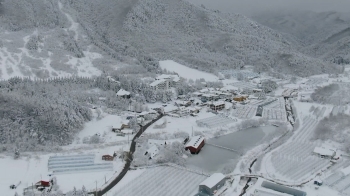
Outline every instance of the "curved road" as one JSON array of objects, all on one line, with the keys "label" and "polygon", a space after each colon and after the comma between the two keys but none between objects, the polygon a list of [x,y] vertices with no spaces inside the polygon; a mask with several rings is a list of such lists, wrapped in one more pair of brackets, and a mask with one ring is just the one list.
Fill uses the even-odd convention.
[{"label": "curved road", "polygon": [[116,185],[125,175],[128,171],[132,162],[133,158],[132,154],[135,152],[136,148],[136,144],[135,139],[136,139],[141,136],[142,133],[151,125],[158,120],[164,116],[164,114],[160,114],[158,117],[147,124],[145,126],[141,127],[137,134],[136,134],[132,140],[129,152],[127,155],[128,156],[124,167],[123,169],[118,176],[105,187],[96,192],[90,192],[90,194],[94,194],[96,196],[101,196],[106,193]]}]

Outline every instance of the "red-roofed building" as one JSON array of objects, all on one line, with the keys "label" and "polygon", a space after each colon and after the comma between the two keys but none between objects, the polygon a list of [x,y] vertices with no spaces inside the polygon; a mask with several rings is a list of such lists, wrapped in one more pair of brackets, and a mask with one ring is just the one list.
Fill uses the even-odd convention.
[{"label": "red-roofed building", "polygon": [[205,141],[203,136],[194,136],[196,137],[192,137],[189,142],[185,145],[185,149],[188,150],[193,154],[198,154],[203,146],[205,145]]}]

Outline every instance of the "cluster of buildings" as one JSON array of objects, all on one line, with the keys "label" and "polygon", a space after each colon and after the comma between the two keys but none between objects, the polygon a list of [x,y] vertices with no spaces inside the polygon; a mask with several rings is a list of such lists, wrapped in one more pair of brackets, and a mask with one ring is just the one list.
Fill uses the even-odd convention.
[{"label": "cluster of buildings", "polygon": [[180,77],[177,75],[169,75],[163,74],[155,78],[155,81],[150,84],[151,89],[156,90],[167,90],[172,87],[176,87],[179,83],[180,81]]}]

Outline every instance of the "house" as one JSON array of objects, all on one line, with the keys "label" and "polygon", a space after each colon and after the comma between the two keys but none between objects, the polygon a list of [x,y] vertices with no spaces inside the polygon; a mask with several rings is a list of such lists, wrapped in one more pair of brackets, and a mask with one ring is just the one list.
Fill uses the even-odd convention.
[{"label": "house", "polygon": [[215,173],[213,174],[202,182],[202,183],[199,184],[199,193],[203,193],[209,195],[214,195],[220,188],[224,186],[226,179],[226,177],[221,173]]},{"label": "house", "polygon": [[225,108],[225,102],[221,101],[216,101],[218,102],[214,102],[208,106],[212,109],[212,110],[217,111],[221,110]]},{"label": "house", "polygon": [[336,154],[336,150],[334,149],[323,147],[315,147],[313,152],[323,158],[333,158]]},{"label": "house", "polygon": [[203,94],[201,97],[201,101],[204,102],[211,101],[215,101],[219,99],[219,95],[211,94],[207,93],[209,94]]},{"label": "house", "polygon": [[127,91],[123,89],[121,89],[116,93],[117,97],[119,97],[129,99],[130,97],[130,92]]},{"label": "house", "polygon": [[191,94],[195,97],[200,97],[204,94],[200,92],[195,92]]},{"label": "house", "polygon": [[184,116],[186,116],[190,114],[190,113],[189,109],[183,106],[179,107],[179,108],[177,112],[181,117]]},{"label": "house", "polygon": [[203,136],[194,136],[196,137],[192,137],[189,142],[185,145],[185,150],[191,150],[189,151],[193,154],[198,154],[203,146],[205,145],[205,141]]},{"label": "house", "polygon": [[191,114],[196,113],[194,114],[198,113],[199,113],[199,112],[201,108],[202,107],[198,107],[194,106],[196,107],[188,107],[189,111]]},{"label": "house", "polygon": [[159,152],[159,150],[157,146],[155,145],[154,145],[146,151],[144,155],[150,156],[149,157],[149,159],[153,159]]},{"label": "house", "polygon": [[114,159],[114,157],[110,155],[103,155],[102,158],[102,160],[109,161],[113,161]]},{"label": "house", "polygon": [[283,193],[295,196],[305,196],[307,195],[306,192],[291,188],[281,185],[280,185],[266,181],[263,181],[261,185],[262,187],[268,189],[282,193]]}]

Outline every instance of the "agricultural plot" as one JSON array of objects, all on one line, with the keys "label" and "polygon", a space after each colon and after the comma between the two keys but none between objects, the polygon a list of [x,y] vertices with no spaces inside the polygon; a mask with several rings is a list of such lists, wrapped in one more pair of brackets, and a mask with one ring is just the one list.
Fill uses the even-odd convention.
[{"label": "agricultural plot", "polygon": [[233,86],[234,86],[240,89],[248,89],[252,90],[257,88],[257,85],[253,84],[254,83],[244,82],[237,82],[229,84]]},{"label": "agricultural plot", "polygon": [[292,139],[292,141],[283,146],[277,151],[272,154],[271,159],[272,164],[276,171],[281,175],[291,180],[295,181],[300,180],[311,174],[315,174],[325,167],[329,165],[330,161],[326,159],[321,158],[313,154],[314,147],[322,145],[318,142],[309,141],[317,124],[317,121],[309,117],[303,118],[303,126],[296,134]]},{"label": "agricultural plot", "polygon": [[208,177],[198,174],[182,169],[171,167],[156,167],[148,169],[137,178],[131,182],[130,182],[113,195],[123,196],[138,195],[149,196],[164,195],[169,196],[188,195],[195,194],[198,189],[198,185]]},{"label": "agricultural plot", "polygon": [[238,120],[228,117],[227,117],[223,115],[217,115],[215,116],[198,120],[196,122],[198,126],[203,126],[207,127],[212,128],[224,125],[235,122]]},{"label": "agricultural plot", "polygon": [[334,106],[331,113],[335,116],[335,115],[345,113],[346,109],[344,106]]},{"label": "agricultural plot", "polygon": [[320,106],[316,108],[313,112],[313,115],[317,118],[315,119],[319,119],[323,117],[326,110],[326,107],[324,106],[321,108]]},{"label": "agricultural plot", "polygon": [[343,173],[339,172],[338,172],[331,175],[324,180],[324,184],[340,192],[345,195],[349,195],[350,196],[350,175],[344,175]]},{"label": "agricultural plot", "polygon": [[265,102],[265,100],[251,100],[249,103],[249,105],[253,106],[257,106]]},{"label": "agricultural plot", "polygon": [[284,98],[280,97],[282,98],[279,98],[275,101],[268,104],[264,106],[264,108],[268,108],[281,109],[285,110],[285,102]]},{"label": "agricultural plot", "polygon": [[84,155],[64,156],[53,156],[49,158],[48,163],[48,170],[53,172],[51,173],[68,173],[77,172],[92,171],[96,171],[113,170],[113,163],[109,162],[110,163],[94,163],[95,158],[96,157],[92,154],[88,155]]},{"label": "agricultural plot", "polygon": [[281,109],[267,108],[264,107],[263,112],[262,118],[263,117],[269,120],[273,120],[284,121],[288,118],[286,118],[286,114],[285,110]]},{"label": "agricultural plot", "polygon": [[243,119],[248,119],[254,117],[256,115],[257,107],[255,106],[241,106],[237,107],[237,108],[233,110],[232,115],[238,118]]},{"label": "agricultural plot", "polygon": [[310,78],[309,80],[305,82],[306,85],[315,86],[321,85],[322,84],[328,82],[328,79],[322,78]]},{"label": "agricultural plot", "polygon": [[278,173],[287,178],[291,180],[299,180],[308,175],[317,173],[320,170],[330,164],[329,160],[321,158],[315,155],[312,155],[312,153],[317,144],[312,142],[293,142],[281,149],[271,157],[272,164]]}]

